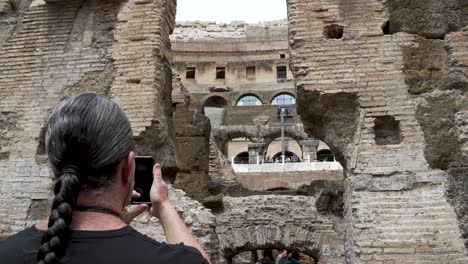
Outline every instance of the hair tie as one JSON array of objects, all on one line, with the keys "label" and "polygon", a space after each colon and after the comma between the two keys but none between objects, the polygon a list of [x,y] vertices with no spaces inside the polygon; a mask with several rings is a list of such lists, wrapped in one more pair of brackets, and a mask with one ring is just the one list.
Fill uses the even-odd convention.
[{"label": "hair tie", "polygon": [[79,167],[72,165],[66,165],[62,170],[61,175],[68,174],[72,174],[76,176],[78,176],[79,172]]}]

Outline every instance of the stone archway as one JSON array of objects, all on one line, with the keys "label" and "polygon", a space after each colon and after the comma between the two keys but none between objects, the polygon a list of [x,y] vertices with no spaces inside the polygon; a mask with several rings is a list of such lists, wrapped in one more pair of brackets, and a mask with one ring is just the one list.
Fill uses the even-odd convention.
[{"label": "stone archway", "polygon": [[[310,256],[322,263],[344,263],[343,254],[344,250],[343,235],[336,227],[331,219],[317,211],[315,197],[301,196],[294,196],[258,195],[260,196],[236,197],[223,197],[224,212],[217,216],[217,226],[216,230],[220,243],[220,253],[224,263],[229,263],[230,259],[242,252],[268,248],[292,249]],[[330,256],[323,256],[322,249],[325,245],[333,249]]]}]

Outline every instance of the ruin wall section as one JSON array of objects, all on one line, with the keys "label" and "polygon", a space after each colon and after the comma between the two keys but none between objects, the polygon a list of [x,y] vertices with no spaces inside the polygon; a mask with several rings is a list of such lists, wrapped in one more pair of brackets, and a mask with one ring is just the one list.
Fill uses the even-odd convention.
[{"label": "ruin wall section", "polygon": [[324,1],[302,0],[288,0],[288,7],[291,66],[295,76],[298,93],[298,110],[309,135],[324,141],[330,146],[345,168],[346,177],[345,210],[346,234],[346,258],[349,263],[468,263],[465,243],[467,235],[466,214],[466,150],[467,70],[467,57],[466,5],[459,1],[426,1],[330,0]]},{"label": "ruin wall section", "polygon": [[[47,164],[44,141],[44,128],[53,109],[64,97],[81,92],[92,92],[109,97],[118,103],[129,117],[135,137],[137,154],[153,155],[166,171],[175,171],[185,160],[178,160],[175,150],[175,134],[172,121],[173,103],[171,99],[173,77],[171,70],[172,57],[169,37],[175,24],[176,0],[94,1],[79,0],[57,1],[14,1],[0,0],[0,115],[0,240],[5,238],[46,217],[49,212],[52,191],[53,175]],[[216,259],[218,242],[214,229],[214,215],[199,203],[188,197],[183,191],[171,188],[170,192],[182,217],[210,254]],[[164,239],[163,232],[149,215],[142,215],[134,224],[139,230],[153,238]]]}]

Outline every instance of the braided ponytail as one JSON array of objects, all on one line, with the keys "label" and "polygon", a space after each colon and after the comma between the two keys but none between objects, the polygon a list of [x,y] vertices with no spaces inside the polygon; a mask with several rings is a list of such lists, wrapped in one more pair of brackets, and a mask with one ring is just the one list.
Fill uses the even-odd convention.
[{"label": "braided ponytail", "polygon": [[38,264],[56,264],[60,263],[60,259],[64,256],[66,246],[68,242],[70,231],[69,226],[72,220],[72,211],[76,204],[76,201],[80,186],[76,170],[72,168],[65,168],[62,175],[57,180],[54,189],[55,196],[53,202],[47,230],[42,239],[42,243],[37,256]]},{"label": "braided ponytail", "polygon": [[49,121],[45,140],[48,157],[56,179],[54,190],[55,195],[52,206],[47,230],[44,235],[37,256],[37,264],[59,264],[61,258],[65,256],[65,252],[68,245],[71,232],[72,214],[77,205],[77,201],[80,190],[85,189],[95,189],[104,188],[110,184],[116,174],[119,163],[126,158],[133,147],[133,133],[127,117],[117,104],[107,98],[94,94],[86,93],[71,96],[60,103],[54,111]]}]

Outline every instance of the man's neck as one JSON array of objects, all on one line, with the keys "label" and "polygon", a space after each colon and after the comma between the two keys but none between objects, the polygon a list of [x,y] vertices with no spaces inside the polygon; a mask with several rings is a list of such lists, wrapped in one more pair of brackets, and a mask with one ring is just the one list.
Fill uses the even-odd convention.
[{"label": "man's neck", "polygon": [[[71,230],[92,231],[106,231],[119,229],[127,226],[122,220],[115,216],[107,214],[91,212],[74,212],[72,218],[72,222],[70,226]],[[37,229],[44,231],[48,229],[48,220],[43,220],[36,225]]]}]

